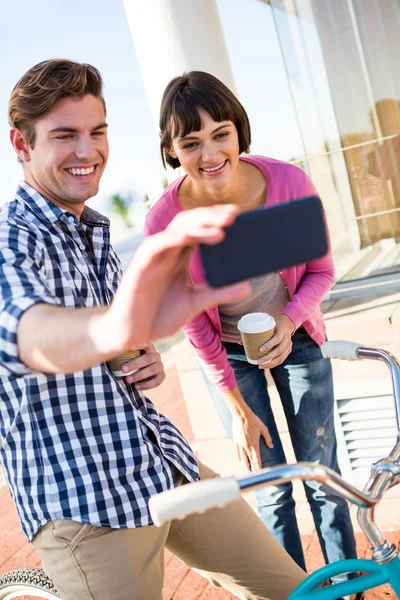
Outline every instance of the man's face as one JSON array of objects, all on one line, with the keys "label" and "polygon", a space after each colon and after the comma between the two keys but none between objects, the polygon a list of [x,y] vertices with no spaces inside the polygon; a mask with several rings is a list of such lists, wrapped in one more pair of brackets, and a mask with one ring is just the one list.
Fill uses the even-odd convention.
[{"label": "man's face", "polygon": [[23,157],[24,163],[25,181],[56,205],[76,213],[79,216],[83,209],[85,201],[98,193],[99,182],[106,165],[109,153],[104,108],[100,100],[91,95],[87,95],[82,98],[70,97],[59,99],[50,110],[35,123],[36,138],[33,149],[29,147]]}]

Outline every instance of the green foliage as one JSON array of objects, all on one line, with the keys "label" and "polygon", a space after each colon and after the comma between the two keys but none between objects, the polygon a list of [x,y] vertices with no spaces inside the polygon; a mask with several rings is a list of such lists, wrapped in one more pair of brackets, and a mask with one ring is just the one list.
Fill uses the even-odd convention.
[{"label": "green foliage", "polygon": [[143,200],[145,207],[149,210],[151,208],[152,204],[151,200],[148,194],[145,194],[143,198]]},{"label": "green foliage", "polygon": [[111,195],[110,202],[110,208],[112,212],[120,217],[127,227],[132,227],[129,218],[129,210],[133,200],[130,195],[125,197],[118,193]]},{"label": "green foliage", "polygon": [[[130,221],[129,216],[130,209],[134,199],[133,195],[130,193],[123,195],[119,193],[115,193],[110,196],[109,201],[109,205],[110,211],[119,217],[127,227],[134,227]],[[149,194],[144,194],[141,200],[148,211],[156,201],[156,197],[150,198]],[[160,182],[164,190],[169,186],[168,181],[166,177]]]},{"label": "green foliage", "polygon": [[304,170],[306,170],[306,166],[304,160],[293,157],[289,159],[288,162],[295,164],[300,167]]}]

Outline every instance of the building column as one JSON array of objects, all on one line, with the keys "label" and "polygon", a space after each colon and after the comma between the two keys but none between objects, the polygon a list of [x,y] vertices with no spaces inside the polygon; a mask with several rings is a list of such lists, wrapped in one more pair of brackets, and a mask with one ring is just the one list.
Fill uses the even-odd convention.
[{"label": "building column", "polygon": [[162,95],[166,85],[172,78],[190,70],[201,70],[211,73],[220,79],[234,92],[235,86],[224,37],[215,0],[124,0],[124,5],[136,52],[151,113],[157,131],[158,133],[159,112]]}]

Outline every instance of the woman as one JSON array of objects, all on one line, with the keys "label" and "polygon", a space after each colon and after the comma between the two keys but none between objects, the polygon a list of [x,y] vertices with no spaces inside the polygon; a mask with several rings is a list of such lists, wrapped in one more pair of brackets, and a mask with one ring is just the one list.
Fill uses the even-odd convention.
[{"label": "woman", "polygon": [[[197,354],[210,391],[225,427],[237,446],[240,458],[253,470],[284,463],[285,457],[272,412],[264,371],[269,369],[281,398],[297,460],[321,462],[338,472],[333,413],[333,387],[330,361],[322,357],[320,346],[326,338],[320,303],[334,282],[333,260],[330,253],[324,258],[252,280],[252,294],[240,302],[217,306],[203,313],[186,326],[185,331]],[[172,80],[165,90],[161,104],[160,125],[161,152],[164,165],[183,168],[186,174],[170,185],[146,217],[146,234],[152,234],[164,229],[179,211],[216,204],[236,203],[242,212],[317,194],[311,181],[303,170],[291,164],[260,156],[242,156],[250,147],[250,125],[246,112],[238,100],[224,84],[210,74],[194,71]],[[305,484],[307,498],[310,505],[326,562],[355,556],[355,543],[347,503],[313,482]],[[306,569],[296,518],[291,483],[272,488],[267,487],[257,492],[257,507],[263,521],[299,565]],[[266,352],[257,366],[247,363],[237,326],[238,319],[247,312],[269,312],[276,320],[275,334],[261,349]],[[189,273],[195,285],[205,280],[198,254],[194,254]]]}]

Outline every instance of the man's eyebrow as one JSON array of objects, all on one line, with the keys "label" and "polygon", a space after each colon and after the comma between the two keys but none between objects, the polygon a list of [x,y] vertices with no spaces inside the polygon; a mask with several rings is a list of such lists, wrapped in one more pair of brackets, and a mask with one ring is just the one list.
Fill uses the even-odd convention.
[{"label": "man's eyebrow", "polygon": [[108,128],[108,124],[105,122],[101,124],[100,124],[93,128],[93,131],[100,130],[98,129]]},{"label": "man's eyebrow", "polygon": [[[231,124],[230,122],[226,122],[226,123],[222,125],[217,127],[216,129],[212,131],[212,134],[214,134],[220,130],[227,127],[231,126]],[[179,142],[183,142],[184,141],[197,139],[197,136],[186,136],[178,139]]]},{"label": "man's eyebrow", "polygon": [[[75,128],[60,126],[62,127],[57,127],[49,131],[49,133],[63,132],[66,133],[77,133],[79,130]],[[96,126],[92,129],[92,131],[96,131],[108,127],[108,123],[103,123]]]}]

